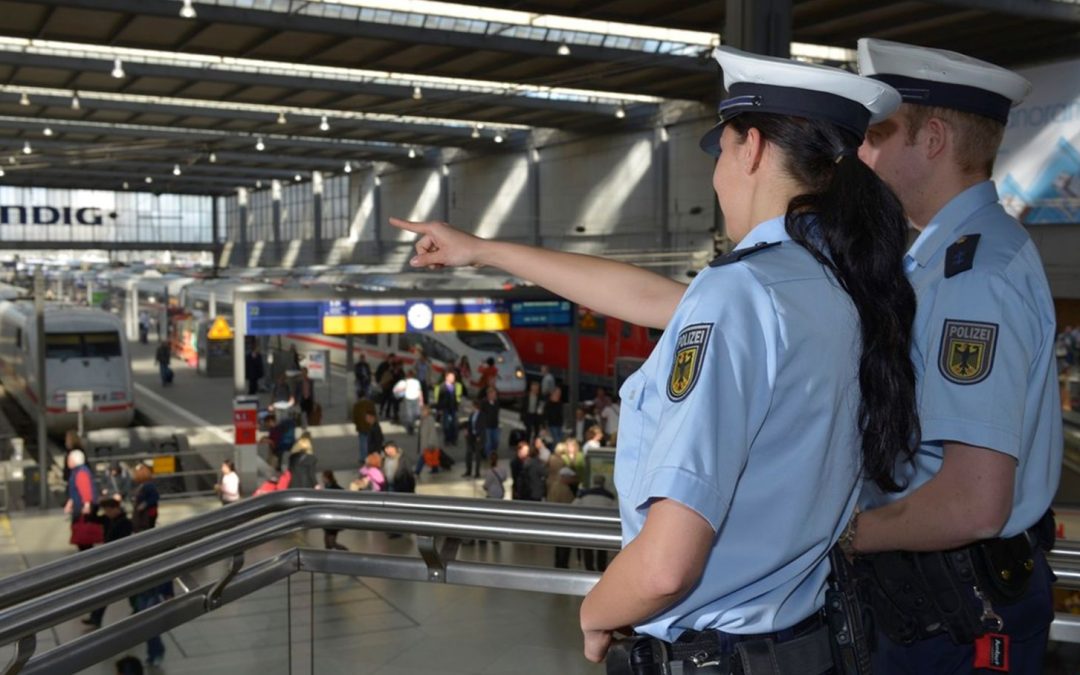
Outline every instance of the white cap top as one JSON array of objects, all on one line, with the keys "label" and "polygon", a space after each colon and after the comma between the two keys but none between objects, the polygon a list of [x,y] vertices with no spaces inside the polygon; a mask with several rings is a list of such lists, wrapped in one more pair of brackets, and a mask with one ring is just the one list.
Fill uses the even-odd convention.
[{"label": "white cap top", "polygon": [[1021,102],[1030,92],[1031,84],[1025,78],[1007,69],[952,51],[910,45],[872,38],[861,38],[858,42],[858,62],[860,74],[891,84],[899,90],[905,102],[949,108],[989,117],[1003,123],[1007,122],[1009,107]]},{"label": "white cap top", "polygon": [[723,125],[742,112],[767,113],[825,120],[847,129],[861,140],[868,125],[884,120],[899,107],[902,98],[891,85],[835,68],[773,57],[754,55],[729,47],[719,47],[712,54],[723,70],[725,87],[732,97],[720,103],[718,124],[704,136],[701,142],[702,149],[714,155],[718,154],[718,144]]}]

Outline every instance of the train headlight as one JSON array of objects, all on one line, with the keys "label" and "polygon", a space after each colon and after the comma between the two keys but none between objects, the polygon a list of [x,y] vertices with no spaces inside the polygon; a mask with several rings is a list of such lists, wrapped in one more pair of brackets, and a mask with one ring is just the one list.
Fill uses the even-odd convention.
[{"label": "train headlight", "polygon": [[515,377],[518,379],[524,379],[525,375],[524,370],[520,367],[518,367],[515,371]]}]

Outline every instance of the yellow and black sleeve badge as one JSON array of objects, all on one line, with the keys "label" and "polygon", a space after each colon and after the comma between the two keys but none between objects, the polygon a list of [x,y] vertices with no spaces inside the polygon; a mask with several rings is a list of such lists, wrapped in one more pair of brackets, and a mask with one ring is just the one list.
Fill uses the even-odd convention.
[{"label": "yellow and black sleeve badge", "polygon": [[700,374],[710,334],[713,327],[712,322],[687,326],[678,334],[671,372],[667,388],[667,395],[672,402],[679,402],[686,398],[696,384]]},{"label": "yellow and black sleeve badge", "polygon": [[943,327],[938,364],[940,372],[948,381],[961,385],[969,385],[979,383],[988,377],[993,366],[998,330],[998,324],[946,319]]}]

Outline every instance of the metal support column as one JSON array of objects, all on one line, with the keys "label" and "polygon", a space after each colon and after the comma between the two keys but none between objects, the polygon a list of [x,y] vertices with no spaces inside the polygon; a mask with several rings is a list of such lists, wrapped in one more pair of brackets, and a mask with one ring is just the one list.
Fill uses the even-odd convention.
[{"label": "metal support column", "polygon": [[[353,377],[355,365],[354,340],[354,336],[350,334],[345,337],[346,355],[346,382]],[[328,384],[331,377],[329,370],[329,364],[327,364],[328,369],[327,378]],[[356,390],[356,383],[354,379],[353,384],[353,389]],[[346,392],[345,400],[348,402],[349,398]]]},{"label": "metal support column", "polygon": [[280,180],[273,180],[271,185],[272,207],[272,237],[275,259],[274,264],[280,266],[283,258],[281,229],[282,221],[282,185]]},{"label": "metal support column", "polygon": [[237,189],[238,215],[238,235],[234,236],[234,240],[238,241],[245,257],[241,260],[246,260],[250,259],[248,228],[248,191],[245,187]]},{"label": "metal support column", "polygon": [[656,169],[656,184],[658,199],[657,218],[660,230],[660,243],[661,251],[670,251],[672,247],[672,235],[669,215],[672,209],[670,202],[670,145],[667,132],[662,127],[655,132],[654,144],[653,165]]},{"label": "metal support column", "polygon": [[220,219],[219,208],[219,196],[212,196],[212,262],[213,275],[216,276],[221,252]]},{"label": "metal support column", "polygon": [[384,248],[382,220],[383,220],[381,198],[381,178],[376,174],[373,179],[373,229],[374,239],[377,255],[381,258]]},{"label": "metal support column", "polygon": [[538,246],[542,245],[541,222],[541,208],[542,204],[540,188],[540,173],[539,169],[540,155],[539,149],[533,147],[529,152],[528,172],[527,176],[529,193],[531,204],[531,218],[532,240],[533,245]]},{"label": "metal support column", "polygon": [[786,58],[790,56],[790,46],[792,35],[792,0],[726,0],[726,21],[722,33],[725,44],[742,50],[759,54]]},{"label": "metal support column", "polygon": [[324,183],[322,173],[315,170],[312,174],[312,193],[313,235],[316,264],[324,264],[323,237],[323,201]]},{"label": "metal support column", "polygon": [[567,380],[569,399],[569,408],[571,416],[576,412],[580,399],[580,341],[579,308],[576,303],[570,303],[571,323],[569,337],[568,354],[569,358],[567,376]]},{"label": "metal support column", "polygon": [[443,163],[440,168],[440,188],[442,219],[445,222],[451,222],[451,216],[450,212],[451,204],[451,200],[449,174],[449,166]]},{"label": "metal support column", "polygon": [[46,419],[48,400],[48,394],[46,378],[46,332],[44,311],[45,281],[42,265],[35,268],[33,280],[36,335],[36,344],[32,345],[35,351],[37,376],[35,384],[35,393],[38,400],[37,433],[40,497],[39,506],[44,510],[49,508],[48,481],[48,452]]}]

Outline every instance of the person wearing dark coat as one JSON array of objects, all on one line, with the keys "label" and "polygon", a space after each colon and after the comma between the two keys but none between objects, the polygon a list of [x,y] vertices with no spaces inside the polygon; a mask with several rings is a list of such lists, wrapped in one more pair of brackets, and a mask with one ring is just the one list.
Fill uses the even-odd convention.
[{"label": "person wearing dark coat", "polygon": [[521,499],[532,501],[543,501],[546,495],[546,487],[547,469],[544,463],[539,459],[539,450],[535,444],[529,447],[527,456],[522,467],[520,477],[522,484]]},{"label": "person wearing dark coat", "polygon": [[[104,528],[104,542],[109,543],[130,536],[133,532],[133,526],[123,509],[121,502],[111,497],[102,499],[99,503],[103,515],[102,520]],[[101,627],[106,609],[106,607],[102,606],[93,610],[88,618],[82,620],[83,623],[96,629]]]},{"label": "person wearing dark coat", "polygon": [[248,384],[248,395],[255,395],[258,390],[258,384],[264,375],[264,369],[262,356],[258,349],[258,345],[255,343],[245,357],[245,378]]}]

